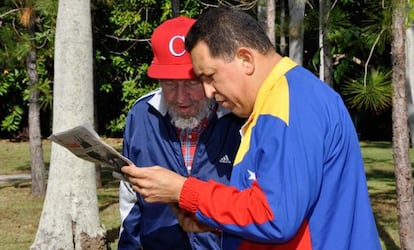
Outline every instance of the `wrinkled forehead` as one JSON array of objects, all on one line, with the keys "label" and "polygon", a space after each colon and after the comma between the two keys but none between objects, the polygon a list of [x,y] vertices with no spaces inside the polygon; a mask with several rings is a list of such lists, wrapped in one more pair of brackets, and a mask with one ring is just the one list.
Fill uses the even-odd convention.
[{"label": "wrinkled forehead", "polygon": [[159,81],[160,85],[164,92],[169,93],[187,91],[185,92],[199,93],[203,92],[203,87],[201,81],[198,79],[187,79],[183,80],[171,79],[163,79]]}]

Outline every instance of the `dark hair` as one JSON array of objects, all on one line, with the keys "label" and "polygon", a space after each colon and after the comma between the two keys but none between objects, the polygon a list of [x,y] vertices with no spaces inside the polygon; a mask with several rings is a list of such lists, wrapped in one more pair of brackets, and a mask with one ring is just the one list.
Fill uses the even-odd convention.
[{"label": "dark hair", "polygon": [[190,52],[195,47],[197,43],[201,41],[205,42],[209,49],[212,57],[219,57],[230,60],[234,58],[234,54],[237,48],[243,46],[251,48],[256,50],[263,54],[266,54],[274,48],[266,33],[260,25],[258,21],[248,14],[241,11],[235,8],[227,7],[220,7],[210,9],[199,17],[188,33],[185,42],[186,49]]}]

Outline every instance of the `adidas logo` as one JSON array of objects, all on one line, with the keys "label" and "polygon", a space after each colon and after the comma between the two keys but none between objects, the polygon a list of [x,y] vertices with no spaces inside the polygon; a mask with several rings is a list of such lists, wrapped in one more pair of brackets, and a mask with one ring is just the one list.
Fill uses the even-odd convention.
[{"label": "adidas logo", "polygon": [[228,156],[229,155],[224,155],[223,157],[219,159],[219,163],[231,164],[231,162]]}]

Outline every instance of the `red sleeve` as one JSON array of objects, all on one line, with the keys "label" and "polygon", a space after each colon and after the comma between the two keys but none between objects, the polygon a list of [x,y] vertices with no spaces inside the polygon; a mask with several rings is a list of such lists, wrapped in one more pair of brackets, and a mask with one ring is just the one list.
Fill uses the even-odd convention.
[{"label": "red sleeve", "polygon": [[205,186],[205,182],[202,181],[193,177],[189,177],[185,182],[182,188],[179,201],[179,206],[184,209],[193,213],[195,213],[197,209],[198,203],[199,190],[201,189],[204,184]]},{"label": "red sleeve", "polygon": [[241,226],[253,223],[262,223],[274,219],[273,214],[267,202],[266,197],[256,181],[253,184],[251,188],[240,191],[236,188],[212,181],[206,182],[197,179],[193,177],[189,177],[184,184],[180,195],[179,206],[182,208],[194,213],[198,210],[205,215],[222,224],[236,224]]}]

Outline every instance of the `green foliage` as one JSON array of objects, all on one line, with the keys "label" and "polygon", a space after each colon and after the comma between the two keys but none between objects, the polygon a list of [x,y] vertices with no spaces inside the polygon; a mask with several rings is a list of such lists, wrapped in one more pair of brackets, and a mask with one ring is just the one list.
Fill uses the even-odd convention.
[{"label": "green foliage", "polygon": [[[47,65],[45,63],[44,58],[41,58],[37,60],[37,70],[39,79],[38,80],[37,84],[31,87],[33,88],[37,88],[40,94],[39,97],[39,103],[41,108],[45,111],[51,110],[52,104],[53,102],[52,83],[49,78],[46,78],[49,74],[46,68]],[[29,100],[30,89],[26,88],[23,93],[23,98],[24,102]],[[26,83],[28,78],[25,78]]]},{"label": "green foliage", "polygon": [[[360,67],[347,75],[345,85],[341,87],[341,94],[345,96],[346,102],[350,108],[354,108],[361,112],[368,111],[372,111],[379,114],[389,109],[392,106],[391,65],[389,52],[392,39],[392,25],[391,1],[381,1],[383,2],[373,1],[368,1],[360,2],[361,7],[358,11],[360,22],[358,25],[359,29],[359,35],[355,37],[358,42],[355,56],[360,60]],[[362,65],[366,69],[372,69],[369,73],[362,69]],[[348,66],[348,73],[350,68]]]},{"label": "green foliage", "polygon": [[[389,0],[381,2],[375,1],[371,1],[367,2],[367,5],[363,12],[366,17],[363,21],[362,31],[362,35],[361,39],[365,42],[365,48],[369,51],[374,45],[379,54],[383,54],[387,47],[386,47],[392,40],[392,13],[391,11],[392,7],[391,2]],[[376,43],[377,39],[379,39],[377,45]]]},{"label": "green foliage", "polygon": [[[343,97],[353,116],[354,121],[359,132],[365,136],[369,130],[365,131],[366,118],[374,114],[378,117],[388,113],[392,104],[392,90],[390,78],[391,60],[389,53],[391,40],[391,12],[390,7],[391,1],[375,1],[371,0],[365,1],[335,1],[335,6],[330,8],[328,24],[328,40],[331,46],[331,55],[333,59],[333,86]],[[317,74],[319,70],[319,43],[318,38],[319,14],[318,9],[319,1],[309,1],[310,5],[307,5],[307,11],[305,35],[305,49],[309,59],[304,61],[304,65],[311,69]],[[368,76],[364,85],[365,68],[372,69]],[[381,119],[379,126],[389,126],[388,120]],[[362,125],[359,121],[365,121]]]},{"label": "green foliage", "polygon": [[[360,41],[361,31],[359,27],[354,20],[353,11],[347,11],[350,5],[355,3],[351,1],[343,1],[341,2],[337,2],[335,6],[330,8],[327,23],[327,42],[329,42],[331,46],[330,56],[333,58],[334,67],[333,76],[334,82],[333,84],[335,88],[340,85],[345,77],[353,77],[353,75],[357,66],[352,61],[354,57],[361,57],[360,53],[358,49],[362,46]],[[320,61],[319,55],[320,51],[318,37],[317,35],[319,31],[319,11],[318,9],[319,1],[311,1],[312,7],[307,9],[307,16],[305,19],[305,28],[306,50],[310,52],[310,58],[306,66],[312,69],[316,73],[318,73]]]},{"label": "green foliage", "polygon": [[4,70],[0,76],[0,96],[4,96],[8,93],[13,91],[14,90],[21,90],[21,87],[18,81],[22,76],[22,72],[16,69],[9,71],[8,69],[4,69]]},{"label": "green foliage", "polygon": [[[119,132],[124,130],[125,124],[125,119],[128,112],[132,105],[136,100],[138,98],[149,92],[157,87],[157,84],[152,83],[148,82],[146,83],[139,79],[145,78],[148,66],[148,64],[143,64],[137,68],[132,66],[126,62],[124,57],[118,56],[112,56],[112,65],[113,65],[121,69],[126,80],[122,81],[122,95],[120,100],[124,103],[124,105],[121,110],[121,114],[113,120],[111,120],[107,128],[112,132]],[[107,84],[102,86],[101,90],[106,91],[111,91]]]},{"label": "green foliage", "polygon": [[0,131],[13,132],[18,131],[24,114],[25,113],[23,109],[20,101],[22,97],[22,91],[24,87],[22,83],[25,77],[24,72],[17,69],[11,70],[11,71],[5,69],[0,76],[0,95],[5,102],[0,102],[1,112],[0,110],[1,124]]},{"label": "green foliage", "polygon": [[[0,106],[1,131],[15,132],[23,129],[27,124],[27,118],[28,107],[27,103],[29,90],[27,85],[28,79],[25,59],[29,51],[36,49],[38,82],[36,86],[40,91],[40,104],[43,109],[43,113],[51,113],[52,93],[51,87],[53,66],[53,46],[55,19],[57,8],[57,0],[37,0],[20,2],[12,1],[6,1],[0,8],[0,73],[0,95],[2,99]],[[30,30],[20,22],[24,15],[23,11],[27,7],[31,7],[33,11],[34,30]]]},{"label": "green foliage", "polygon": [[409,26],[413,24],[414,20],[414,0],[409,0],[407,6],[407,18],[406,25]]},{"label": "green foliage", "polygon": [[19,128],[19,126],[23,117],[23,109],[19,106],[14,106],[10,111],[8,115],[3,119],[0,127],[8,132],[16,132]]},{"label": "green foliage", "polygon": [[360,111],[371,111],[380,112],[391,107],[392,101],[392,84],[391,86],[392,71],[385,72],[375,69],[370,71],[365,84],[362,77],[355,80],[351,80],[347,81],[343,87],[342,92],[346,97],[346,102],[351,106],[349,107],[354,108]]}]

